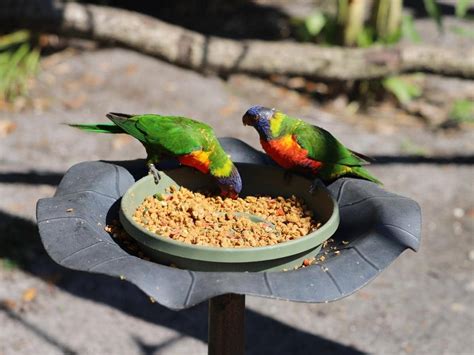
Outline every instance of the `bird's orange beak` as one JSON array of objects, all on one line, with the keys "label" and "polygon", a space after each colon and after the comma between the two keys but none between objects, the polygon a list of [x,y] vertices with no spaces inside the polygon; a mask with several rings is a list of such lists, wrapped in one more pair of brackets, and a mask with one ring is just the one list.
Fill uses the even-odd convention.
[{"label": "bird's orange beak", "polygon": [[227,198],[227,197],[235,200],[236,199],[238,198],[238,193],[234,192],[236,191],[232,191],[226,190],[228,191],[222,191],[221,194],[222,197]]},{"label": "bird's orange beak", "polygon": [[230,191],[232,192],[229,192],[228,197],[234,200],[238,198],[238,194],[234,191]]}]

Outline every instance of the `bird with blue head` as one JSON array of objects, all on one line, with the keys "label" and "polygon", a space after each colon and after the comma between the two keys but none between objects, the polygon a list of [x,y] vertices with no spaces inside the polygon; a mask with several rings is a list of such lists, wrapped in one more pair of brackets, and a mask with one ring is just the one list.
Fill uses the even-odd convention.
[{"label": "bird with blue head", "polygon": [[242,120],[244,125],[254,126],[259,135],[261,144],[266,153],[278,164],[285,169],[305,173],[321,179],[327,182],[334,180],[342,176],[352,176],[368,180],[377,183],[381,183],[362,166],[368,164],[370,158],[347,148],[335,138],[332,134],[320,127],[315,126],[300,119],[286,115],[280,111],[257,105],[248,109],[243,116]]}]

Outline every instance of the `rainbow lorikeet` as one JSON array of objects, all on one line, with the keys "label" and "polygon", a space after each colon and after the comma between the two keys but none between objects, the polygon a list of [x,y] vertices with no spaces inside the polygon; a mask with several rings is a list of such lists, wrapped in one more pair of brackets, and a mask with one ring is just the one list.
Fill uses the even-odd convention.
[{"label": "rainbow lorikeet", "polygon": [[308,123],[300,119],[290,117],[280,111],[259,106],[253,106],[243,115],[243,123],[254,127],[259,134],[261,144],[266,153],[278,164],[283,168],[309,174],[327,182],[346,175],[353,176],[379,183],[381,182],[372,176],[361,166],[368,164],[369,158],[348,149],[326,130]]},{"label": "rainbow lorikeet", "polygon": [[160,179],[158,171],[153,164],[165,158],[175,158],[183,165],[189,166],[198,170],[204,174],[209,174],[215,178],[223,197],[236,198],[240,192],[242,187],[241,177],[237,169],[218,141],[212,128],[206,124],[189,118],[173,116],[163,116],[155,114],[131,115],[120,113],[110,113],[106,116],[113,122],[106,124],[70,124],[70,126],[86,131],[100,133],[126,133],[139,140],[145,148],[147,153],[147,165],[156,182]]}]

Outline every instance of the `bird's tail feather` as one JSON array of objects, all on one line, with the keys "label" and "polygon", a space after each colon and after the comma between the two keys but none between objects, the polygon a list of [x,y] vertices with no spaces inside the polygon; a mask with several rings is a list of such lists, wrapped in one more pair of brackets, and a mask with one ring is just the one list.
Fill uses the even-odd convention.
[{"label": "bird's tail feather", "polygon": [[123,129],[123,132],[127,133],[132,136],[141,141],[142,143],[146,141],[145,133],[137,127],[137,121],[136,117],[140,117],[139,116],[121,113],[110,112],[106,116],[115,124]]},{"label": "bird's tail feather", "polygon": [[110,113],[106,114],[107,118],[108,118],[113,122],[118,125],[123,122],[127,121],[129,118],[133,117],[133,115],[121,113],[112,112],[108,112]]},{"label": "bird's tail feather", "polygon": [[68,124],[69,126],[74,127],[80,129],[84,131],[98,133],[125,133],[123,129],[113,123],[104,124],[100,123],[102,124]]},{"label": "bird's tail feather", "polygon": [[365,168],[361,167],[351,167],[351,171],[352,175],[371,181],[378,184],[382,185],[382,182],[380,181],[376,178],[371,175]]},{"label": "bird's tail feather", "polygon": [[367,156],[361,153],[351,150],[349,150],[353,155],[364,161],[364,164],[361,165],[366,165],[370,164],[370,163],[375,161],[375,159]]}]

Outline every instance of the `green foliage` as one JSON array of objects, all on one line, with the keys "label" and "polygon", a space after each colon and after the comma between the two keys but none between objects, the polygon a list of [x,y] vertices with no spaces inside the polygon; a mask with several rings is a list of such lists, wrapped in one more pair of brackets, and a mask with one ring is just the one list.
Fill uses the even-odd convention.
[{"label": "green foliage", "polygon": [[441,12],[438,5],[435,0],[423,0],[425,8],[429,16],[435,21],[438,26],[438,27],[441,31],[443,28],[443,24]]},{"label": "green foliage", "polygon": [[464,18],[467,13],[468,8],[472,0],[457,0],[456,8],[455,9],[455,13],[457,17]]},{"label": "green foliage", "polygon": [[373,28],[369,27],[364,27],[362,31],[358,34],[357,41],[357,46],[360,47],[364,48],[372,46],[375,42],[375,32]]},{"label": "green foliage", "polygon": [[449,116],[451,119],[457,122],[465,122],[474,123],[474,101],[470,100],[456,100],[453,104]]},{"label": "green foliage", "polygon": [[326,18],[324,14],[322,12],[316,11],[306,18],[305,23],[305,27],[309,35],[313,37],[317,36],[322,30],[326,23]]},{"label": "green foliage", "polygon": [[[371,12],[366,20],[366,8],[362,6],[363,2],[344,0],[337,0],[337,14],[333,15],[319,11],[315,11],[305,18],[292,20],[292,24],[297,38],[302,41],[316,41],[332,45],[356,45],[360,47],[367,47],[377,44],[392,44],[398,42],[402,37],[418,43],[422,40],[415,28],[413,15],[402,15],[403,0],[374,0]],[[423,0],[424,6],[428,14],[436,23],[439,29],[443,30],[443,21],[441,12],[436,0]],[[456,14],[460,17],[466,16],[469,3],[473,0],[458,0],[456,7]],[[456,30],[464,35],[471,36],[471,31],[464,29]]]},{"label": "green foliage", "polygon": [[14,270],[19,268],[19,263],[14,260],[7,258],[0,258],[0,264],[3,269],[9,271]]},{"label": "green foliage", "polygon": [[403,4],[403,0],[374,0],[374,10],[372,14],[372,18],[370,24],[375,30],[376,36],[379,42],[389,44],[397,42],[401,36],[401,28]]},{"label": "green foliage", "polygon": [[0,99],[10,101],[14,100],[15,98],[26,94],[28,87],[28,80],[38,71],[40,53],[39,49],[34,45],[34,40],[28,31],[18,31],[7,35],[0,36]]},{"label": "green foliage", "polygon": [[[337,15],[332,15],[317,11],[305,18],[294,22],[298,39],[305,41],[316,41],[330,45],[355,45],[359,47],[368,47],[379,44],[385,45],[399,42],[401,38],[405,38],[415,43],[420,43],[422,39],[416,29],[413,16],[409,14],[403,14],[403,0],[374,0],[369,16],[365,13],[366,9],[360,6],[363,2],[344,0],[337,0]],[[422,87],[405,77],[393,76],[381,80],[369,81],[362,81],[357,84],[357,96],[369,101],[379,93],[384,90],[393,94],[400,104],[405,104],[422,95]],[[435,0],[423,0],[425,8],[430,17],[435,21],[439,29],[443,30],[443,21],[440,9]],[[457,3],[456,12],[457,16],[465,16],[470,0],[462,0]],[[452,30],[462,35],[472,37],[474,33],[469,29],[457,28]]]},{"label": "green foliage", "polygon": [[457,26],[453,26],[451,29],[451,31],[461,36],[469,38],[474,38],[474,29],[472,28],[468,28]]},{"label": "green foliage", "polygon": [[404,78],[397,76],[392,76],[382,80],[382,84],[385,89],[393,94],[397,99],[400,103],[404,104],[408,103],[415,98],[421,96],[422,90],[419,86],[412,82],[411,82]]},{"label": "green foliage", "polygon": [[406,38],[415,43],[419,43],[421,42],[421,38],[415,27],[414,22],[413,16],[407,14],[402,17],[401,30],[401,34],[403,38]]},{"label": "green foliage", "polygon": [[429,150],[424,147],[417,144],[410,139],[408,138],[404,138],[400,144],[400,150],[405,153],[408,154],[416,156],[425,156],[429,155]]},{"label": "green foliage", "polygon": [[351,46],[356,45],[358,36],[364,28],[365,22],[365,1],[360,0],[356,1],[346,0],[338,0],[338,5],[337,22],[339,30],[338,38],[340,38],[342,45]]},{"label": "green foliage", "polygon": [[317,37],[322,31],[327,22],[328,18],[325,14],[319,11],[314,11],[307,17],[303,19],[293,19],[293,25],[295,28],[296,34],[299,40],[304,41],[310,41]]},{"label": "green foliage", "polygon": [[336,15],[329,14],[319,11],[315,11],[305,18],[299,19],[294,19],[292,23],[297,39],[307,42],[312,41],[316,41],[330,45],[355,45],[361,47],[367,47],[377,44],[390,44],[398,42],[402,35],[401,23],[405,25],[405,29],[403,33],[409,34],[412,38],[416,37],[412,18],[410,17],[403,22],[402,11],[402,0],[376,0],[374,6],[374,10],[370,17],[369,21],[366,21],[366,9],[363,2],[353,2],[346,0],[338,0],[338,10]]}]

